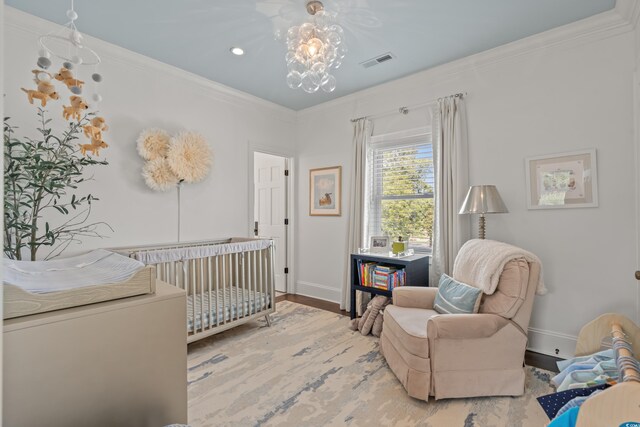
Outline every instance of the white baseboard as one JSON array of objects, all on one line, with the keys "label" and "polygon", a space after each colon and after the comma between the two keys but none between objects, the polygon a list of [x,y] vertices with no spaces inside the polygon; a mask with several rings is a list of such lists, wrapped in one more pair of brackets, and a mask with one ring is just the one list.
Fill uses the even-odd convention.
[{"label": "white baseboard", "polygon": [[535,328],[529,328],[528,335],[528,350],[543,354],[567,359],[573,357],[577,340],[576,336]]},{"label": "white baseboard", "polygon": [[331,287],[325,285],[302,281],[297,281],[295,291],[296,294],[315,298],[336,303],[340,303],[341,295],[341,290]]}]

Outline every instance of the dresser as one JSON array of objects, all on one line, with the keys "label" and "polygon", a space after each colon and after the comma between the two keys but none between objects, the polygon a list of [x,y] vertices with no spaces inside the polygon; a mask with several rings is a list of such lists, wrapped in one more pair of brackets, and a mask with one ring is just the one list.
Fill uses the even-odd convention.
[{"label": "dresser", "polygon": [[187,337],[185,291],[158,280],[155,294],[151,294],[6,320],[4,324],[3,407],[3,425],[20,427],[43,426],[51,427],[98,426],[162,426],[173,423],[187,423]]}]

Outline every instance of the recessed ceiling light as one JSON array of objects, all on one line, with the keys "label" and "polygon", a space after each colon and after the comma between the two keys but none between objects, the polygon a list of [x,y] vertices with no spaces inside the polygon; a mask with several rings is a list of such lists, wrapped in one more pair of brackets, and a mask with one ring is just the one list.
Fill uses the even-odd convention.
[{"label": "recessed ceiling light", "polygon": [[230,50],[231,53],[237,56],[240,56],[244,54],[244,50],[242,48],[238,47],[232,47]]}]

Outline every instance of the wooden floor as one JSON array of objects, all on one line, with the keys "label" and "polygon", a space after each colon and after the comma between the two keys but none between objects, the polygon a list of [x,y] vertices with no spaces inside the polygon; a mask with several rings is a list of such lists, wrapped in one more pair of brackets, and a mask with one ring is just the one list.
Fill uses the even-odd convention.
[{"label": "wooden floor", "polygon": [[[349,315],[349,311],[341,310],[340,311],[339,304],[301,295],[285,294],[277,297],[275,302],[289,301],[309,306],[347,316]],[[525,364],[554,372],[558,372],[556,362],[562,359],[546,355],[540,353],[532,352],[527,350],[525,354]]]}]

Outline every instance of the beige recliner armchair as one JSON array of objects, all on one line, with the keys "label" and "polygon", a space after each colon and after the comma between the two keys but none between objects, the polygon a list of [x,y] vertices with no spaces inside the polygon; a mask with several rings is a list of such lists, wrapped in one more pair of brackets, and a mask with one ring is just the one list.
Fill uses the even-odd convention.
[{"label": "beige recliner armchair", "polygon": [[[528,262],[523,256],[507,261],[501,270],[496,289],[491,295],[483,295],[478,314],[440,314],[432,309],[438,289],[434,287],[404,287],[393,289],[393,304],[386,307],[380,345],[388,364],[405,388],[410,396],[427,401],[430,395],[437,399],[500,395],[515,396],[524,394],[525,373],[523,365],[527,339],[527,332],[540,272],[540,263]],[[467,271],[482,268],[473,257],[467,261]],[[455,277],[456,267],[453,278],[476,287],[482,287]],[[482,249],[485,243],[476,241],[474,247]],[[501,244],[513,249],[519,249],[509,245]],[[500,243],[487,241],[490,245]]]}]

